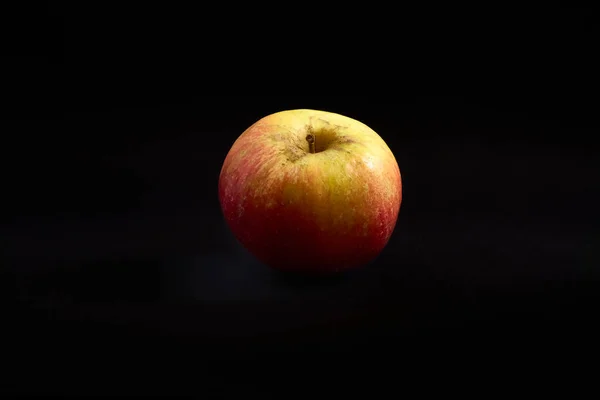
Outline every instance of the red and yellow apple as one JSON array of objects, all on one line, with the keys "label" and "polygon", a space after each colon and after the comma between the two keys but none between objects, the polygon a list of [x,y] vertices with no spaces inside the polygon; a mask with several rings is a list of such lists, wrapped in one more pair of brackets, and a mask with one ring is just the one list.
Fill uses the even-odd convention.
[{"label": "red and yellow apple", "polygon": [[332,273],[362,266],[373,260],[386,246],[396,225],[402,198],[401,174],[394,155],[382,138],[368,126],[354,119],[335,113],[305,109],[278,112],[264,117],[245,130],[232,146],[225,159],[220,175],[218,189],[220,203],[226,222],[239,242],[260,261],[269,266],[280,270],[315,273]]}]

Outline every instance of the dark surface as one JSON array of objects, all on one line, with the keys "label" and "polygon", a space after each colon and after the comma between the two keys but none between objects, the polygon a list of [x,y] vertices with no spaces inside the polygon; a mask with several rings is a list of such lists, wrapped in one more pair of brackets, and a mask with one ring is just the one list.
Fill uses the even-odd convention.
[{"label": "dark surface", "polygon": [[[463,91],[454,96],[414,96],[393,85],[384,97],[223,96],[190,94],[192,90],[140,85],[140,91],[114,82],[109,86],[88,77],[81,85],[63,86],[59,97],[48,94],[58,87],[50,77],[41,78],[34,100],[22,95],[3,120],[5,172],[2,219],[3,266],[2,286],[6,301],[3,325],[5,352],[2,357],[10,371],[3,387],[23,392],[52,393],[253,393],[262,388],[279,394],[279,386],[312,392],[322,385],[353,391],[354,385],[370,388],[402,378],[404,383],[431,382],[459,371],[459,361],[479,373],[506,360],[513,371],[532,361],[555,363],[561,353],[588,355],[595,344],[599,289],[597,157],[590,134],[598,129],[594,104],[583,89],[566,94],[519,91],[508,93]],[[403,202],[397,228],[387,248],[373,264],[335,279],[319,280],[290,277],[267,269],[241,248],[224,224],[217,198],[217,180],[224,157],[237,136],[260,117],[290,108],[312,108],[338,112],[365,122],[381,135],[395,154],[403,175]],[[44,54],[44,71],[73,71],[91,56],[78,35],[66,35],[64,59],[61,52]],[[19,53],[10,59],[16,69],[32,58]],[[123,43],[106,62],[123,59],[127,46]],[[126,65],[139,58],[130,54]],[[98,42],[117,43],[101,37]]]}]

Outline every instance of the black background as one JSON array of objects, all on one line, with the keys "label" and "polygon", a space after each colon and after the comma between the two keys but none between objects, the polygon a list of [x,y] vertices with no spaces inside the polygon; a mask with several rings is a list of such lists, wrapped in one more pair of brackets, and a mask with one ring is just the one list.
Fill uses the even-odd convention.
[{"label": "black background", "polygon": [[[34,393],[256,393],[260,388],[281,395],[328,386],[337,391],[423,383],[422,389],[438,386],[441,376],[467,388],[492,368],[505,372],[490,374],[506,383],[528,362],[564,367],[561,356],[589,356],[595,343],[599,283],[597,159],[594,145],[598,103],[592,95],[592,36],[597,30],[589,10],[550,5],[529,14],[522,10],[472,11],[477,16],[423,13],[359,12],[350,17],[324,15],[311,8],[305,14],[251,17],[236,6],[234,21],[231,10],[106,6],[50,6],[3,13],[9,24],[3,62],[7,68],[3,117],[3,206],[2,216],[4,321],[6,374],[4,389]],[[341,113],[364,122],[380,134],[395,154],[403,176],[403,203],[395,234],[374,264],[335,279],[313,280],[283,276],[258,263],[234,240],[223,220],[217,199],[217,182],[222,162],[234,140],[256,120],[271,113],[292,108],[311,108]]]}]

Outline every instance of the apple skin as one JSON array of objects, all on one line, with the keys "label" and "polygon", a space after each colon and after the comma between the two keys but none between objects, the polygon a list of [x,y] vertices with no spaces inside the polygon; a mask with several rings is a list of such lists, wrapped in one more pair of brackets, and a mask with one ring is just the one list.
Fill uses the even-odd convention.
[{"label": "apple skin", "polygon": [[[334,273],[363,266],[377,257],[387,244],[396,225],[402,199],[402,186],[400,170],[393,154],[387,145],[377,133],[361,122],[339,114],[319,110],[299,109],[278,112],[264,117],[244,131],[228,152],[221,170],[218,187],[219,198],[223,214],[230,229],[241,244],[261,262],[278,270],[311,273]],[[316,140],[316,152],[310,153],[307,138],[310,133]]]}]

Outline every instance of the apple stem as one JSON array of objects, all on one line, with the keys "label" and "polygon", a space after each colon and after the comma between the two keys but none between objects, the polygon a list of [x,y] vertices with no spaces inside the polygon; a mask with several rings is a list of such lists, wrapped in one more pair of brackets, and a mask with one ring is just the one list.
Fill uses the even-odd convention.
[{"label": "apple stem", "polygon": [[306,137],[306,139],[309,145],[309,152],[314,154],[315,153],[316,139],[314,135],[312,134],[308,134]]}]

